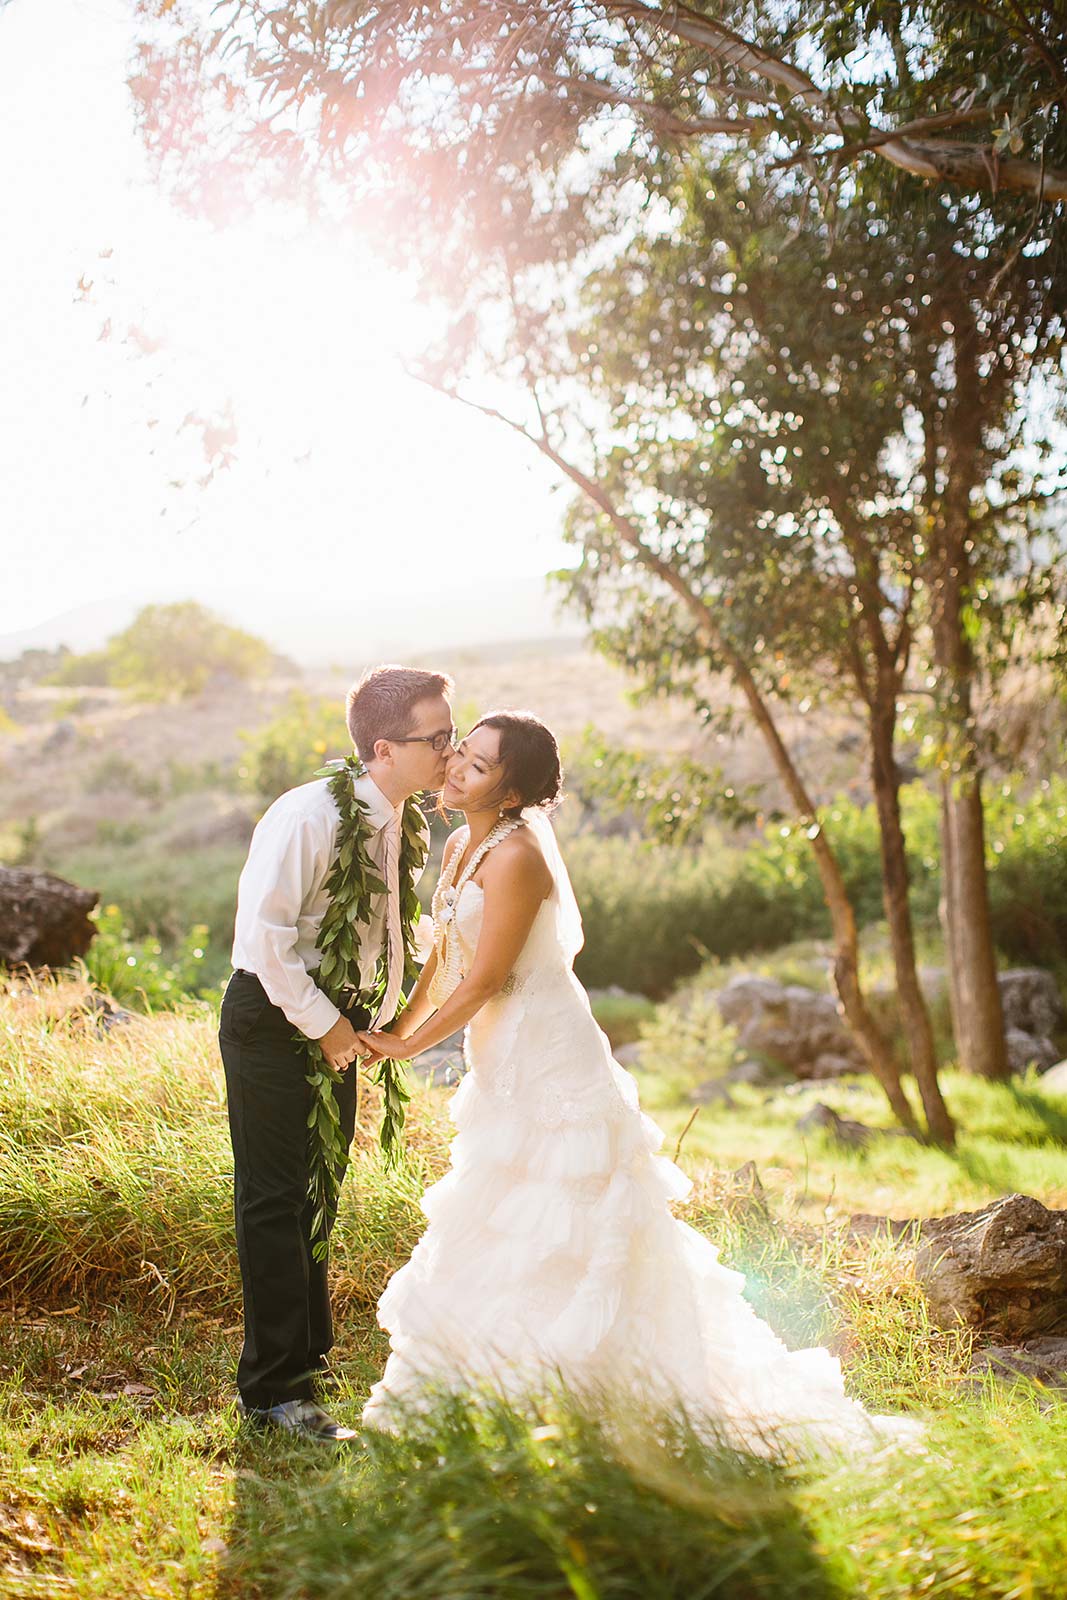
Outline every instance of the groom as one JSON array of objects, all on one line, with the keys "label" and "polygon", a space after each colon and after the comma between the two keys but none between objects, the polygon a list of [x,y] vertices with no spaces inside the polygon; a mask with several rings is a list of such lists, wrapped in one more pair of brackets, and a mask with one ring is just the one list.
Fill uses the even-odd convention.
[{"label": "groom", "polygon": [[[317,934],[328,903],[325,887],[337,846],[339,811],[325,778],[288,791],[272,804],[256,827],[239,882],[232,975],[222,1003],[219,1039],[225,1071],[235,1177],[235,1223],[243,1292],[245,1336],[237,1374],[242,1414],[254,1425],[331,1442],[354,1438],[315,1402],[315,1385],[333,1341],[326,1262],[313,1259],[310,1224],[307,1115],[311,1104],[306,1058],[298,1034],[317,1040],[327,1061],[343,1075],[335,1093],[346,1145],[353,1138],[356,1063],[363,1049],[357,1031],[390,1022],[353,1006],[340,1010],[309,977],[318,965]],[[454,734],[450,702],[453,683],[445,674],[384,665],[367,672],[347,697],[347,726],[366,773],[354,780],[354,792],[367,811],[370,859],[388,884],[386,849],[397,840],[405,800],[418,791],[440,789]],[[388,962],[388,996],[395,997],[403,959],[399,917],[394,873],[393,893],[370,895],[355,924],[362,987],[369,987],[382,954]]]}]

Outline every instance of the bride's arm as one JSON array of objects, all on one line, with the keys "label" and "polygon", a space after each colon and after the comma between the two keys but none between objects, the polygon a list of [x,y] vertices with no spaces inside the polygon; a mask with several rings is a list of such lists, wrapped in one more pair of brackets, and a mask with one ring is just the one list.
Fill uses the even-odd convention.
[{"label": "bride's arm", "polygon": [[437,952],[435,947],[430,954],[400,1016],[393,1025],[391,1032],[392,1037],[407,1038],[433,1014],[434,1006],[429,997],[429,987],[437,967]]},{"label": "bride's arm", "polygon": [[405,1038],[404,1049],[396,1053],[409,1059],[447,1038],[467,1023],[485,1003],[500,991],[525,945],[539,908],[552,886],[552,876],[535,842],[516,839],[515,846],[500,845],[487,856],[482,869],[484,900],[482,925],[471,970],[435,1014],[408,1036],[397,1032],[366,1035],[380,1053],[389,1054],[391,1038]]}]

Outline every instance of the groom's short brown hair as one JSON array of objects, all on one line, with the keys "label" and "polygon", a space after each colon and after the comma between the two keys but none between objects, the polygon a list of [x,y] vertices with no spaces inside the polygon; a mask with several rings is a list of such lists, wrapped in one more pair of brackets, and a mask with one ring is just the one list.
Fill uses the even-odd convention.
[{"label": "groom's short brown hair", "polygon": [[380,739],[405,737],[411,729],[413,708],[420,701],[434,696],[451,694],[454,688],[453,680],[447,674],[393,665],[382,665],[368,670],[349,691],[346,704],[346,719],[350,735],[360,759],[367,763],[373,756],[375,743]]}]

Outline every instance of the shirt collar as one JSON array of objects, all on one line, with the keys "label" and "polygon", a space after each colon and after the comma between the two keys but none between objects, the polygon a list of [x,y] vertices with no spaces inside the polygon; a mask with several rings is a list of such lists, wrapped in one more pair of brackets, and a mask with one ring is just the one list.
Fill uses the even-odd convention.
[{"label": "shirt collar", "polygon": [[353,790],[358,799],[367,807],[369,824],[376,833],[402,815],[403,805],[393,806],[368,773],[364,773],[353,780]]}]

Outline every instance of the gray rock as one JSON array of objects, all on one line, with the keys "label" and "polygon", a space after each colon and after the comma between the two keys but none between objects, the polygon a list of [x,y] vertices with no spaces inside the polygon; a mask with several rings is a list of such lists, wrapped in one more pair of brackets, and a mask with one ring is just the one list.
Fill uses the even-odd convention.
[{"label": "gray rock", "polygon": [[832,1060],[834,1077],[845,1071],[865,1071],[865,1063],[840,1014],[837,1001],[830,995],[798,985],[784,986],[769,978],[748,975],[734,980],[715,996],[723,1021],[737,1029],[738,1050],[776,1062],[799,1077],[816,1077],[816,1062]]},{"label": "gray rock", "polygon": [[1029,1340],[1018,1346],[992,1346],[977,1351],[972,1358],[970,1370],[977,1375],[991,1370],[996,1376],[1009,1379],[1024,1378],[1047,1387],[1067,1387],[1067,1337],[1046,1336]]},{"label": "gray rock", "polygon": [[768,1086],[777,1081],[777,1075],[767,1063],[751,1058],[742,1058],[733,1063],[724,1076],[726,1083],[743,1084],[758,1087]]},{"label": "gray rock", "polygon": [[1067,1212],[1049,1210],[1034,1198],[1016,1194],[999,1199],[978,1211],[923,1222],[915,1263],[916,1276],[928,1298],[932,1315],[941,1326],[952,1327],[961,1323],[1009,1343],[1067,1330]]},{"label": "gray rock", "polygon": [[618,1064],[628,1069],[640,1066],[641,1062],[643,1047],[640,1041],[636,1041],[613,1048],[612,1055]]},{"label": "gray rock", "polygon": [[921,1228],[921,1222],[916,1219],[895,1219],[885,1216],[873,1214],[854,1214],[848,1220],[847,1231],[850,1236],[862,1238],[875,1239],[888,1236],[895,1243],[915,1243]]},{"label": "gray rock", "polygon": [[77,730],[74,723],[68,719],[60,719],[41,746],[42,755],[50,756],[67,750],[77,741]]},{"label": "gray rock", "polygon": [[1039,1039],[1048,1039],[1067,1026],[1067,1009],[1053,974],[1039,968],[1021,968],[1001,972],[998,977],[1006,1030],[1016,1029]]},{"label": "gray rock", "polygon": [[1060,1052],[1049,1038],[1035,1036],[1016,1028],[1008,1028],[1005,1034],[1005,1046],[1010,1069],[1014,1073],[1021,1073],[1032,1067],[1043,1073],[1054,1067],[1059,1058]]},{"label": "gray rock", "polygon": [[809,1075],[810,1079],[837,1079],[843,1076],[855,1074],[858,1070],[856,1062],[852,1057],[839,1055],[829,1052],[825,1052],[817,1057],[813,1063]]},{"label": "gray rock", "polygon": [[698,1105],[719,1104],[729,1108],[736,1104],[729,1091],[728,1084],[722,1078],[704,1081],[691,1090],[688,1097],[690,1102]]},{"label": "gray rock", "polygon": [[734,979],[717,993],[716,1002],[724,1021],[731,1025],[742,1026],[762,1010],[780,1004],[783,993],[783,987],[772,979],[755,976],[744,976]]},{"label": "gray rock", "polygon": [[844,1118],[822,1102],[818,1102],[794,1124],[799,1132],[824,1131],[842,1144],[854,1148],[864,1148],[876,1134],[874,1130],[859,1122]]},{"label": "gray rock", "polygon": [[412,1071],[416,1076],[434,1086],[449,1088],[455,1087],[467,1071],[463,1053],[463,1034],[462,1029],[425,1052],[412,1063]]},{"label": "gray rock", "polygon": [[66,966],[87,951],[97,930],[87,915],[98,902],[97,892],[81,888],[53,874],[28,868],[0,868],[0,964],[56,968]]}]

